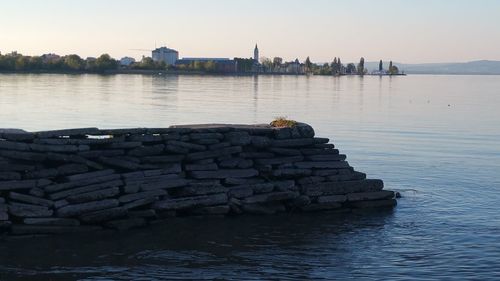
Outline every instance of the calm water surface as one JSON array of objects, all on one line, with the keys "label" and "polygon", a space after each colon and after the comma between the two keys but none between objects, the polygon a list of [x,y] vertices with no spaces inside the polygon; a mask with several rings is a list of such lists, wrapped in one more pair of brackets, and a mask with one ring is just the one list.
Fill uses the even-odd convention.
[{"label": "calm water surface", "polygon": [[0,79],[0,127],[13,127],[34,130],[95,126],[103,128],[148,126],[157,127],[190,123],[267,123],[274,117],[283,115],[314,125],[318,135],[328,137],[347,155],[351,164],[371,177],[384,179],[387,188],[400,191],[403,197],[394,211],[362,214],[333,214],[283,215],[268,217],[244,217],[236,219],[175,219],[166,224],[117,234],[97,234],[90,236],[0,240],[0,280],[131,280],[198,279],[305,279],[367,280],[372,279],[417,280],[500,280],[500,76],[445,76],[369,77],[231,77],[185,76],[9,75],[1,74]]}]

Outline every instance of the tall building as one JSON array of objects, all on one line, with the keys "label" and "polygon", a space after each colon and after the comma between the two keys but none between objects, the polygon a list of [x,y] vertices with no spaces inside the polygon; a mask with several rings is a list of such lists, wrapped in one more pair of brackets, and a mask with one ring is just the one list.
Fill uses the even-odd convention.
[{"label": "tall building", "polygon": [[257,63],[259,63],[259,50],[257,45],[256,43],[254,50],[254,61]]},{"label": "tall building", "polygon": [[152,57],[153,61],[158,62],[164,62],[168,65],[173,65],[177,61],[179,57],[179,54],[177,50],[166,48],[168,47],[161,47],[152,51]]}]

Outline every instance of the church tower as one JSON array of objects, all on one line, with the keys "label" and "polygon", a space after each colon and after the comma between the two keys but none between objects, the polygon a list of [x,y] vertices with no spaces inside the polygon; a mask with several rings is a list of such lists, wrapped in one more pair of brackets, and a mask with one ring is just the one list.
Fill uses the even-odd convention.
[{"label": "church tower", "polygon": [[255,45],[254,54],[254,61],[257,63],[259,63],[259,50],[257,44]]}]

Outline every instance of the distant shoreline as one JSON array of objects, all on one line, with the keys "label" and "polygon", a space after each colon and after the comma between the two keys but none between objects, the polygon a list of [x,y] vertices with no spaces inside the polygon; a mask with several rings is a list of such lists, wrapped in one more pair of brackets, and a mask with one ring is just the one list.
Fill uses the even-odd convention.
[{"label": "distant shoreline", "polygon": [[405,76],[408,74],[391,74],[393,75],[385,74],[380,75],[378,74],[367,74],[363,75],[353,74],[329,75],[296,73],[251,72],[233,73],[210,72],[198,71],[167,70],[155,70],[123,69],[118,70],[109,70],[101,72],[87,71],[51,71],[43,70],[21,71],[0,71],[0,74],[54,74],[77,75],[86,74],[109,75],[127,74],[158,75],[197,75],[201,76],[205,75],[212,76],[325,76],[338,77],[349,76],[347,77],[356,76]]}]

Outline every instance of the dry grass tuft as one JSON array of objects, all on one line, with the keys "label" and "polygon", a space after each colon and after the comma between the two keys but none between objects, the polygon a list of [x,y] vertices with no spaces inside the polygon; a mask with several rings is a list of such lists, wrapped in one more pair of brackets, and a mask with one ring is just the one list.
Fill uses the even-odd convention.
[{"label": "dry grass tuft", "polygon": [[293,120],[288,120],[287,117],[286,117],[280,116],[282,117],[278,117],[269,124],[273,127],[276,127],[281,128],[286,127],[294,127],[297,125],[297,121]]}]

